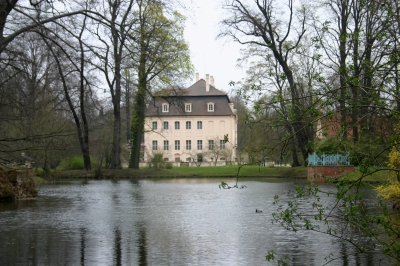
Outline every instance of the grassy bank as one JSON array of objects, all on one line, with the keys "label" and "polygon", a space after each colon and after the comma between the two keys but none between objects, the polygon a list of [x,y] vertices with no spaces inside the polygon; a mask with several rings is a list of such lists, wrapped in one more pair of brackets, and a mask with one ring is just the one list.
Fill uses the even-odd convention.
[{"label": "grassy bank", "polygon": [[[368,170],[368,174],[361,179],[365,182],[372,183],[384,183],[388,181],[389,177],[389,171],[387,170],[378,170],[371,168],[369,169]],[[360,179],[363,175],[359,168],[357,166],[355,170],[347,175],[346,178],[348,178],[353,181]]]},{"label": "grassy bank", "polygon": [[[103,169],[102,174],[104,178],[129,178],[152,177],[236,177],[238,170],[238,166],[219,166],[217,167],[177,167],[170,169],[162,169],[158,170],[145,168],[139,170],[133,169],[117,169],[113,170],[109,169]],[[245,166],[240,169],[239,176],[242,177],[271,177],[294,178],[307,178],[307,167],[301,167],[292,168],[284,167],[269,167]],[[54,174],[54,178],[95,178],[94,171],[74,170],[68,171],[61,171]]]},{"label": "grassy bank", "polygon": [[[162,177],[236,177],[238,170],[238,166],[218,166],[216,167],[175,167],[171,169],[161,169],[157,170],[153,169],[145,168],[139,170],[135,169],[102,169],[102,178],[139,178]],[[265,177],[288,178],[296,178],[307,179],[307,167],[298,167],[294,168],[286,167],[269,167],[245,166],[240,169],[239,177],[243,178],[250,177]],[[54,173],[53,177],[58,178],[95,178],[95,174],[94,171],[76,170],[69,170],[67,171],[61,171]],[[388,179],[388,171],[379,171],[375,172],[371,169],[373,173],[363,178],[363,181],[371,183],[385,183]],[[357,167],[354,172],[350,173],[345,177],[354,181],[360,178],[362,174]]]},{"label": "grassy bank", "polygon": [[[270,177],[293,178],[307,178],[307,167],[298,167],[294,168],[284,167],[270,167],[248,166],[244,166],[240,168],[239,175],[241,177]],[[211,177],[233,177],[237,176],[239,167],[237,166],[221,166],[217,167],[179,167],[167,170],[165,170],[165,173],[170,173],[170,175],[181,176],[188,176]]]}]

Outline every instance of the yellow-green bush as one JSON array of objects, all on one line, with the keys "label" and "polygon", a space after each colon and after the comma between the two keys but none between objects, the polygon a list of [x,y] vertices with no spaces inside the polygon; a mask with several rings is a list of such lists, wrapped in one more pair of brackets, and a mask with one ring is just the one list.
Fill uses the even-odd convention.
[{"label": "yellow-green bush", "polygon": [[392,181],[394,182],[390,182],[384,185],[379,185],[379,186],[375,188],[378,193],[378,197],[379,196],[384,199],[399,200],[400,198],[400,182],[396,181]]},{"label": "yellow-green bush", "polygon": [[380,185],[374,189],[378,192],[378,196],[384,199],[391,200],[399,201],[400,199],[400,174],[399,170],[400,166],[400,152],[397,147],[397,145],[393,146],[388,156],[388,161],[387,165],[392,169],[390,172],[390,179],[388,183],[386,184]]}]

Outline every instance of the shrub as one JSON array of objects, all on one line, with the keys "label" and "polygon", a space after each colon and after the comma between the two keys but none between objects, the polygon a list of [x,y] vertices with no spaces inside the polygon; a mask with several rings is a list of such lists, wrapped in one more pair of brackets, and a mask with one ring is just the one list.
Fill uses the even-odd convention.
[{"label": "shrub", "polygon": [[388,183],[377,186],[375,189],[378,193],[378,196],[384,199],[389,200],[393,200],[397,203],[400,202],[400,175],[398,171],[398,170],[400,163],[400,152],[398,148],[399,147],[393,146],[388,156],[388,160],[389,160],[387,164],[392,170],[390,172],[390,179]]},{"label": "shrub", "polygon": [[383,147],[380,143],[376,143],[358,142],[356,144],[352,144],[348,141],[340,139],[341,138],[332,137],[317,143],[316,144],[315,151],[318,155],[325,154],[349,154],[350,158],[350,163],[356,166],[373,164],[378,165],[384,163],[385,159],[385,153],[380,153]]},{"label": "shrub", "polygon": [[151,159],[151,161],[152,167],[156,169],[160,169],[164,168],[165,162],[163,158],[163,155],[160,153],[156,153],[156,155],[155,153]]},{"label": "shrub", "polygon": [[[84,164],[83,157],[81,156],[74,156],[64,159],[60,164],[60,168],[63,170],[81,170],[85,169]],[[95,167],[96,163],[96,159],[95,161],[91,156],[91,163],[92,167]]]},{"label": "shrub", "polygon": [[318,155],[325,154],[345,154],[349,153],[349,150],[351,150],[350,144],[346,141],[334,137],[330,137],[318,143],[316,143],[315,151]]},{"label": "shrub", "polygon": [[172,169],[173,167],[172,163],[170,162],[166,162],[165,164],[165,168],[168,169]]}]

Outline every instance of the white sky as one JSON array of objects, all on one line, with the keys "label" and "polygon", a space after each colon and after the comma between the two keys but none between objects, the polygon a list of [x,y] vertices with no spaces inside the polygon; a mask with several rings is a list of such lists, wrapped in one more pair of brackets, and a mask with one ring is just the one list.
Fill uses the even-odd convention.
[{"label": "white sky", "polygon": [[[205,79],[205,75],[209,74],[214,77],[216,88],[221,89],[228,92],[230,90],[229,81],[240,81],[245,75],[245,69],[236,68],[236,61],[240,56],[239,51],[241,46],[226,38],[216,40],[219,30],[219,22],[221,18],[222,11],[219,1],[211,0],[193,0],[195,6],[194,7],[193,17],[189,17],[186,22],[185,37],[190,46],[192,62],[195,68],[195,72],[199,73],[201,78]],[[191,86],[195,80],[195,76],[188,82]]]}]

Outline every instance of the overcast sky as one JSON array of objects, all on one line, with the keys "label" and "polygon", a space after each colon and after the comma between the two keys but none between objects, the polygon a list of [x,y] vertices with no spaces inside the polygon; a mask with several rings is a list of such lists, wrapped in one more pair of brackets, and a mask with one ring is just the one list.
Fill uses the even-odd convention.
[{"label": "overcast sky", "polygon": [[[205,79],[205,75],[209,74],[214,77],[216,88],[226,91],[230,90],[229,81],[238,81],[244,77],[245,70],[236,67],[236,61],[239,56],[240,45],[228,39],[216,39],[219,32],[219,23],[222,12],[219,1],[211,0],[194,0],[195,6],[193,17],[188,18],[186,22],[185,37],[190,46],[192,63],[194,63],[195,71],[199,73],[201,78]],[[195,77],[189,82],[189,86],[194,83]]]}]

